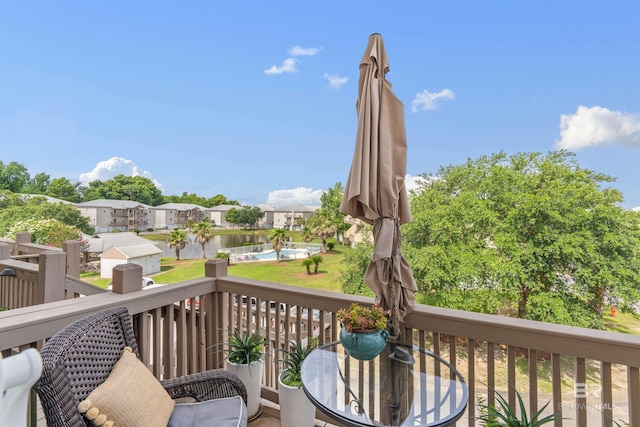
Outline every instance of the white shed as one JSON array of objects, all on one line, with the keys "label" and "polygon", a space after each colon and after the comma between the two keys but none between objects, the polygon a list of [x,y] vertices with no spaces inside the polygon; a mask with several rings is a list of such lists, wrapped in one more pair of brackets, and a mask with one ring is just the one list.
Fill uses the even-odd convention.
[{"label": "white shed", "polygon": [[143,275],[149,275],[160,272],[162,251],[152,243],[140,243],[142,244],[119,245],[115,245],[103,252],[100,256],[101,260],[100,264],[101,278],[112,278],[112,270],[117,265],[130,263],[140,265],[143,270]]}]

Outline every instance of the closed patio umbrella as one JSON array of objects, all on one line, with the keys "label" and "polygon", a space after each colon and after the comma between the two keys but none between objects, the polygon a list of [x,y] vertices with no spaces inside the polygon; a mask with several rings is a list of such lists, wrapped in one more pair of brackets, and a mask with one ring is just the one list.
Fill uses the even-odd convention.
[{"label": "closed patio umbrella", "polygon": [[374,32],[370,37],[360,64],[359,91],[357,105],[358,125],[354,155],[341,206],[341,212],[373,225],[374,253],[364,277],[365,282],[376,294],[376,303],[391,311],[389,326],[391,337],[397,337],[399,333],[399,324],[414,307],[417,288],[409,265],[401,253],[401,240],[400,225],[412,221],[405,184],[407,148],[403,104],[394,94],[385,76],[389,69],[386,53],[381,35]]}]

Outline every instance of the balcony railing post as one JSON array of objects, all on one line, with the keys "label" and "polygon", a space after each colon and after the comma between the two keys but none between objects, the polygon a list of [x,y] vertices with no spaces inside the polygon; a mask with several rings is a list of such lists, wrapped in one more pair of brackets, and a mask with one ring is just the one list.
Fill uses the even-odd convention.
[{"label": "balcony railing post", "polygon": [[112,292],[120,294],[125,294],[131,292],[142,290],[142,283],[143,271],[141,266],[134,264],[126,263],[128,264],[121,264],[114,267],[112,271]]},{"label": "balcony railing post", "polygon": [[67,255],[66,260],[67,263],[66,268],[66,274],[72,277],[76,278],[80,278],[80,242],[76,240],[67,240],[63,242],[62,248]]},{"label": "balcony railing post", "polygon": [[39,254],[39,258],[38,285],[36,291],[35,299],[34,303],[39,304],[64,300],[65,298],[65,292],[66,278],[65,274],[66,266],[66,253],[59,251],[46,251]]},{"label": "balcony railing post", "polygon": [[25,232],[19,232],[17,233],[16,233],[14,250],[13,251],[13,255],[16,256],[21,254],[19,249],[22,244],[30,244],[31,242],[31,233]]},{"label": "balcony railing post", "polygon": [[7,259],[9,259],[11,255],[11,247],[8,243],[0,242],[0,260]]},{"label": "balcony railing post", "polygon": [[[221,366],[223,360],[221,343],[224,343],[224,331],[228,330],[228,319],[224,315],[225,309],[230,303],[228,294],[222,294],[215,291],[213,301],[205,301],[206,330],[211,332],[206,334],[206,341],[207,355],[206,359],[207,368],[217,368]],[[227,261],[223,259],[212,259],[205,263],[205,277],[219,278],[228,275]]]},{"label": "balcony railing post", "polygon": [[228,273],[227,265],[227,261],[223,259],[210,259],[205,264],[205,276],[208,277],[214,277],[214,278],[226,276]]}]

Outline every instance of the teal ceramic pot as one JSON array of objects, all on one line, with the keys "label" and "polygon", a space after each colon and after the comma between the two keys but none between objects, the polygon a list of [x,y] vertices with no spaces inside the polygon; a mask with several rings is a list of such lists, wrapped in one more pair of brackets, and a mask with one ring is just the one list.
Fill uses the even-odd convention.
[{"label": "teal ceramic pot", "polygon": [[371,360],[381,353],[385,346],[388,337],[388,333],[386,330],[366,332],[349,332],[343,327],[340,333],[340,340],[343,346],[349,355],[359,360]]}]

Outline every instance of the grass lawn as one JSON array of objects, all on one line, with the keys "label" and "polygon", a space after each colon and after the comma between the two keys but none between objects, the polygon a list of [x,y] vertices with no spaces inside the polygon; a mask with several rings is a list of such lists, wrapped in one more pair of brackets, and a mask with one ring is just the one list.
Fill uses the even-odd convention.
[{"label": "grass lawn", "polygon": [[[338,245],[335,250],[326,254],[322,254],[323,260],[319,267],[319,273],[308,275],[305,268],[302,264],[302,260],[287,260],[280,262],[258,262],[237,264],[229,266],[229,274],[234,276],[321,290],[336,292],[341,292],[340,275],[342,267],[341,263],[344,252],[351,248]],[[205,259],[186,259],[178,261],[174,258],[161,258],[161,272],[152,276],[155,282],[171,284],[197,278],[203,277]],[[611,316],[607,309],[604,314],[606,330],[636,335],[640,335],[640,315],[618,311],[615,317]],[[111,279],[100,279],[99,273],[82,273],[80,278],[90,283],[106,288]],[[263,232],[266,230],[245,230],[244,233]],[[219,231],[237,234],[239,230],[221,230]],[[165,237],[167,235],[156,235]]]},{"label": "grass lawn", "polygon": [[[323,261],[319,266],[318,274],[307,275],[306,269],[302,264],[302,260],[288,260],[280,262],[260,262],[236,264],[229,266],[229,274],[234,276],[315,289],[337,292],[341,292],[340,279],[341,262],[343,251],[351,249],[340,247],[338,249],[322,255]],[[178,261],[174,258],[161,258],[161,272],[152,276],[156,283],[176,283],[204,276],[204,264],[207,259],[186,259]],[[106,288],[111,279],[100,279],[99,273],[83,274],[80,278],[90,283]]]}]

